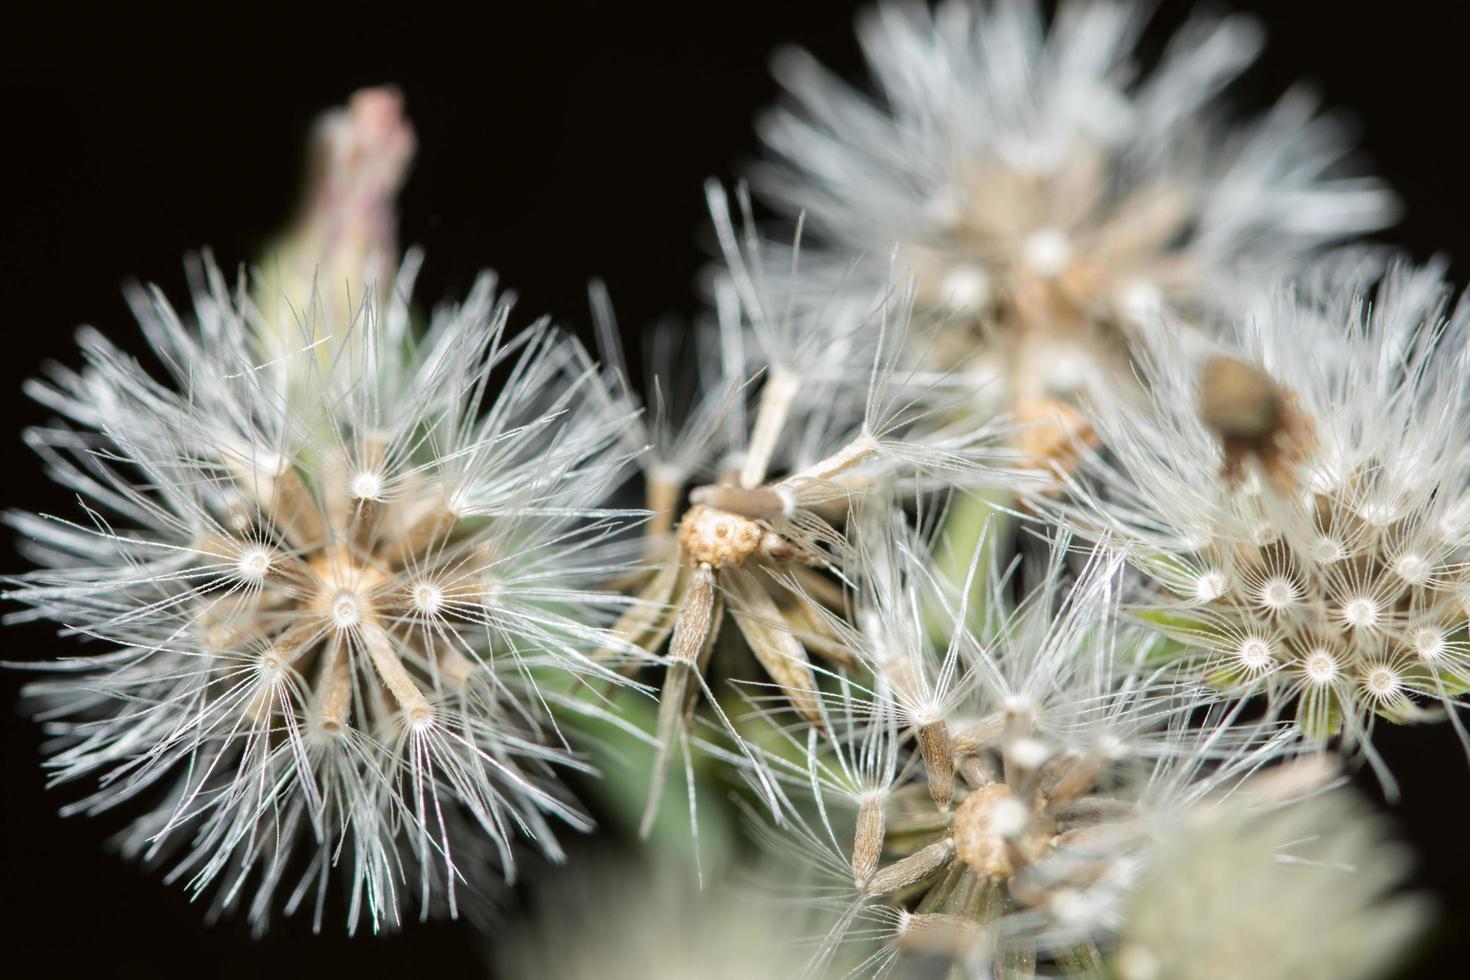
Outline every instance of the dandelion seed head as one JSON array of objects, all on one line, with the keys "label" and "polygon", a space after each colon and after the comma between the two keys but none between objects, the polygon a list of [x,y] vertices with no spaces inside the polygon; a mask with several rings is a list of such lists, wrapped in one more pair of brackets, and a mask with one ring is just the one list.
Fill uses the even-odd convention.
[{"label": "dandelion seed head", "polygon": [[1395,559],[1393,566],[1394,573],[1403,581],[1412,585],[1423,585],[1428,581],[1433,567],[1429,559],[1422,555],[1412,552],[1406,552]]},{"label": "dandelion seed head", "polygon": [[[1463,569],[1470,558],[1470,539],[1442,532],[1470,505],[1470,454],[1452,420],[1470,413],[1461,364],[1470,354],[1470,304],[1450,308],[1443,268],[1347,253],[1319,261],[1293,283],[1265,296],[1223,341],[1234,353],[1202,355],[1216,366],[1214,398],[1201,396],[1207,373],[1177,340],[1154,336],[1139,361],[1148,404],[1108,397],[1094,424],[1114,460],[1083,459],[1070,481],[1076,495],[1036,506],[1075,527],[1128,545],[1147,580],[1143,601],[1176,641],[1208,655],[1178,659],[1177,672],[1207,685],[1242,672],[1262,683],[1242,686],[1239,697],[1264,691],[1320,739],[1340,734],[1353,749],[1368,750],[1375,714],[1400,724],[1425,700],[1452,706],[1464,667],[1461,652],[1420,629],[1468,619]],[[1394,670],[1395,685],[1375,691],[1376,668],[1413,662],[1415,671]],[[1235,581],[1227,589],[1204,586],[1225,555]],[[1330,677],[1317,650],[1329,651],[1336,666]],[[1330,679],[1333,699],[1324,709],[1322,689]]]},{"label": "dandelion seed head", "polygon": [[[759,124],[769,158],[753,176],[755,187],[789,217],[805,216],[803,259],[812,283],[798,301],[818,307],[835,293],[865,294],[881,285],[891,253],[917,276],[920,309],[936,315],[944,341],[925,354],[943,370],[954,370],[974,354],[965,339],[983,321],[1012,358],[1006,384],[1026,393],[1050,381],[1052,363],[1037,340],[1061,338],[1083,321],[1105,336],[1093,356],[1126,373],[1130,325],[1152,325],[1166,313],[1240,307],[1245,270],[1289,267],[1323,247],[1391,220],[1394,199],[1376,180],[1341,174],[1343,131],[1290,94],[1255,122],[1237,123],[1221,110],[1220,92],[1250,64],[1260,43],[1256,27],[1239,16],[1194,21],[1156,71],[1140,73],[1134,45],[1144,18],[1135,5],[1097,5],[1050,19],[1033,0],[1014,5],[971,1],[919,12],[888,5],[859,24],[874,88],[837,82],[808,56],[794,51],[777,60],[777,77],[789,96]],[[968,272],[983,267],[985,289]]]},{"label": "dandelion seed head", "polygon": [[1271,644],[1269,640],[1256,636],[1250,636],[1245,638],[1240,642],[1237,653],[1237,658],[1242,667],[1253,674],[1268,670],[1274,663]]},{"label": "dandelion seed head", "polygon": [[1025,241],[1022,247],[1023,259],[1034,273],[1044,278],[1050,278],[1060,275],[1072,261],[1073,253],[1071,242],[1063,231],[1053,228],[1045,228],[1032,233]]},{"label": "dandelion seed head", "polygon": [[270,551],[265,548],[256,546],[242,550],[236,562],[237,571],[240,578],[245,581],[256,583],[263,581],[271,570],[272,558]]},{"label": "dandelion seed head", "polygon": [[1370,596],[1358,596],[1347,599],[1341,606],[1340,613],[1343,622],[1349,627],[1355,629],[1371,629],[1380,623],[1380,608],[1376,600]]},{"label": "dandelion seed head", "polygon": [[[604,505],[628,461],[621,441],[633,410],[603,385],[577,344],[544,323],[508,338],[509,306],[484,278],[460,306],[441,306],[421,335],[410,323],[406,300],[417,259],[412,256],[392,298],[355,304],[351,323],[323,322],[335,304],[268,294],[254,301],[206,261],[195,268],[197,323],[177,314],[159,292],[132,297],[168,377],[160,380],[92,334],[85,370],[64,376],[42,397],[116,459],[88,484],[89,507],[113,517],[46,531],[45,567],[28,574],[13,596],[47,618],[81,625],[112,648],[84,669],[46,685],[67,729],[93,733],[56,757],[63,780],[104,779],[87,804],[96,811],[154,795],[158,809],[138,817],[134,853],[168,842],[197,893],[223,877],[256,887],[232,887],[223,902],[247,904],[255,928],[267,927],[277,888],[326,901],[328,876],[344,875],[350,892],[349,927],[392,928],[404,903],[421,902],[426,913],[456,911],[468,868],[510,870],[518,835],[559,856],[552,823],[587,826],[554,774],[571,756],[543,733],[554,694],[538,686],[556,672],[585,675],[621,600],[595,588],[626,557],[601,543],[617,519]],[[37,430],[37,444],[87,454],[69,429]],[[277,821],[262,846],[257,818],[267,812]],[[261,311],[278,303],[299,314],[277,321]],[[96,411],[98,389],[108,392],[106,418]],[[463,697],[474,675],[489,681]]]},{"label": "dandelion seed head", "polygon": [[1412,638],[1414,648],[1420,657],[1428,661],[1438,660],[1445,653],[1446,641],[1444,633],[1441,629],[1430,626],[1424,626],[1414,631]]},{"label": "dandelion seed head", "polygon": [[445,595],[442,587],[432,582],[422,581],[415,584],[412,589],[412,600],[415,610],[426,616],[434,616],[439,614],[445,605]]},{"label": "dandelion seed head", "polygon": [[1257,600],[1262,607],[1271,612],[1281,612],[1293,606],[1301,597],[1301,590],[1290,578],[1275,576],[1262,583],[1258,591]]},{"label": "dandelion seed head", "polygon": [[385,488],[383,479],[381,474],[373,471],[360,471],[351,478],[350,493],[353,498],[360,501],[378,501],[382,499]]},{"label": "dandelion seed head", "polygon": [[1224,573],[1217,570],[1210,570],[1197,577],[1192,597],[1198,602],[1207,603],[1219,598],[1225,594],[1229,587],[1229,583]]},{"label": "dandelion seed head", "polygon": [[[901,974],[910,954],[948,957],[960,964],[1027,951],[1047,956],[1106,940],[1117,927],[1119,909],[1148,855],[1149,842],[1192,801],[1231,787],[1296,743],[1274,720],[1233,730],[1219,704],[1189,721],[1199,705],[1152,686],[1148,652],[1116,617],[1122,557],[1098,548],[1073,568],[1064,560],[1077,554],[1062,536],[1041,583],[1018,600],[1006,575],[995,573],[981,624],[956,619],[953,645],[923,645],[911,669],[930,679],[947,736],[940,741],[905,724],[879,805],[848,790],[848,780],[808,776],[837,770],[847,749],[828,749],[826,739],[790,739],[799,759],[771,758],[773,768],[792,774],[780,808],[782,823],[762,838],[815,874],[814,894],[852,896],[840,931],[823,939],[824,956],[872,941],[883,950],[885,968]],[[837,690],[827,704],[830,718],[846,718],[860,703],[867,721],[904,715],[890,700],[900,685]],[[968,896],[992,888],[1004,910],[999,921],[979,920]],[[893,677],[888,661],[864,656],[863,662]],[[871,564],[848,572],[860,590]],[[922,562],[922,549],[906,545],[903,554]],[[833,746],[848,745],[851,735],[830,740]]]},{"label": "dandelion seed head", "polygon": [[1340,788],[1262,806],[1243,796],[1200,801],[1163,828],[1135,883],[1128,887],[1118,907],[1116,973],[1127,980],[1205,980],[1218,975],[1222,962],[1241,975],[1279,980],[1314,974],[1362,980],[1384,974],[1431,918],[1427,902],[1401,888],[1408,864],[1403,848],[1388,838],[1384,825],[1353,792]]},{"label": "dandelion seed head", "polygon": [[1319,649],[1311,652],[1304,661],[1304,671],[1309,681],[1317,685],[1324,685],[1329,684],[1339,675],[1340,667],[1336,658],[1326,650]]},{"label": "dandelion seed head", "polygon": [[954,311],[973,315],[982,312],[990,303],[992,297],[990,279],[984,268],[975,264],[960,264],[946,272],[941,288],[945,305]]}]

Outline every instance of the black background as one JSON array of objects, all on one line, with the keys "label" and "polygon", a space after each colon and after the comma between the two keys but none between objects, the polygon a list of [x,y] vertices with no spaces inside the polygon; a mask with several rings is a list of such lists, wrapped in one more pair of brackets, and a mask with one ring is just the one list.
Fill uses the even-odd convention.
[{"label": "black background", "polygon": [[[421,147],[402,203],[402,239],[429,249],[421,297],[465,290],[476,268],[492,265],[520,294],[524,316],[546,311],[585,334],[585,280],[605,276],[626,327],[697,305],[692,280],[704,257],[702,179],[734,176],[755,147],[751,118],[774,94],[766,57],[783,40],[803,44],[850,79],[858,73],[850,4],[749,2],[660,6],[589,2],[460,10],[422,3],[309,12],[258,4],[105,13],[76,8],[7,16],[1,57],[0,192],[5,196],[0,240],[1,506],[68,512],[19,441],[19,429],[45,416],[19,395],[19,384],[47,358],[72,359],[72,328],[90,322],[128,346],[138,342],[118,287],[128,276],[157,282],[181,299],[183,253],[209,244],[226,267],[250,259],[289,213],[310,118],[361,85],[392,81],[404,90]],[[8,968],[30,959],[53,976],[300,975],[489,977],[483,961],[492,943],[453,923],[409,927],[402,936],[348,941],[333,930],[313,939],[305,922],[288,920],[259,943],[237,922],[207,928],[183,894],[103,851],[102,842],[118,823],[56,818],[62,795],[43,792],[36,730],[11,707],[21,678],[7,671],[3,683],[3,872],[0,876],[0,948]],[[1424,1],[1366,5],[1360,15],[1344,3],[1253,1],[1271,31],[1267,54],[1235,93],[1241,105],[1258,107],[1299,77],[1315,84],[1331,105],[1351,108],[1363,127],[1366,156],[1403,196],[1408,215],[1386,236],[1421,258],[1446,251],[1461,282],[1470,276],[1470,184],[1466,160],[1465,14]],[[1419,730],[1383,729],[1379,743],[1404,789],[1396,817],[1420,853],[1419,884],[1437,893],[1447,912],[1439,943],[1406,976],[1459,976],[1454,940],[1470,934],[1470,767],[1446,725]],[[0,660],[49,658],[60,648],[46,627],[29,625],[0,632]],[[1163,2],[1151,37],[1187,15],[1189,4]]]}]

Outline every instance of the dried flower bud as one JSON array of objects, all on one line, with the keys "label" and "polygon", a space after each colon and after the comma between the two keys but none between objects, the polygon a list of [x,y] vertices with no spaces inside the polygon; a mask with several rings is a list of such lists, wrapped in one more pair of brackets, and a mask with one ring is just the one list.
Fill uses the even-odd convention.
[{"label": "dried flower bud", "polygon": [[1298,409],[1295,394],[1279,386],[1265,370],[1232,357],[1217,355],[1209,359],[1200,372],[1198,410],[1202,422],[1222,439],[1224,456],[1224,477],[1231,485],[1240,482],[1246,461],[1254,456],[1273,487],[1286,492],[1295,485],[1294,467],[1313,449],[1315,442],[1312,421]]}]

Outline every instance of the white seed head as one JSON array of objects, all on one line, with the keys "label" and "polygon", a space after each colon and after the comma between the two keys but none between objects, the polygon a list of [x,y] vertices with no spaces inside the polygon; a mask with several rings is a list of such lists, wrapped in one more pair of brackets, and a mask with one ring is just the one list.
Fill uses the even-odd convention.
[{"label": "white seed head", "polygon": [[967,314],[979,314],[989,307],[992,296],[990,278],[983,267],[976,264],[964,263],[952,267],[945,275],[940,285],[941,295],[945,306],[956,313]]},{"label": "white seed head", "polygon": [[412,602],[416,611],[424,615],[431,616],[438,614],[444,605],[445,597],[442,588],[436,584],[426,581],[422,581],[415,584],[412,589]]},{"label": "white seed head", "polygon": [[[416,260],[385,276],[395,299],[336,280],[362,314],[347,332],[312,299],[264,282],[259,307],[205,259],[196,267],[198,325],[155,292],[133,297],[149,343],[172,377],[156,377],[98,337],[88,340],[88,365],[51,385],[48,404],[68,419],[69,453],[105,450],[123,465],[99,468],[86,492],[98,527],[57,526],[44,534],[49,553],[17,594],[47,618],[80,626],[109,647],[55,691],[58,705],[90,715],[88,745],[56,756],[68,778],[104,778],[95,808],[155,801],[127,833],[135,853],[167,842],[197,893],[230,878],[217,906],[246,908],[257,930],[265,927],[282,891],[326,902],[331,877],[347,878],[350,924],[391,928],[409,903],[451,911],[460,881],[482,891],[514,857],[508,827],[556,857],[551,823],[586,826],[554,771],[574,760],[552,731],[542,685],[585,672],[623,601],[602,588],[627,559],[601,543],[618,519],[604,508],[625,474],[632,408],[593,371],[582,348],[549,324],[504,331],[511,307],[486,278],[459,305],[439,304],[421,331],[405,309]],[[492,637],[474,592],[478,570],[494,561],[520,615],[499,617]],[[475,699],[456,697],[469,673],[494,676]],[[534,677],[523,657],[494,657],[506,648],[535,652]],[[475,521],[458,521],[441,502],[464,510],[473,506]],[[606,681],[618,685],[624,675],[596,665]],[[349,462],[343,446],[370,450]]]},{"label": "white seed head", "polygon": [[1006,746],[1005,755],[1008,762],[1027,770],[1036,770],[1045,765],[1051,754],[1050,748],[1040,739],[1028,737],[1019,737],[1011,740]]},{"label": "white seed head", "polygon": [[1430,561],[1425,557],[1417,553],[1407,552],[1398,557],[1394,562],[1393,569],[1396,575],[1405,582],[1411,585],[1422,585],[1428,581],[1432,568]]},{"label": "white seed head", "polygon": [[1290,579],[1283,576],[1274,576],[1262,583],[1257,592],[1257,603],[1270,612],[1282,612],[1296,603],[1301,596],[1301,589]]},{"label": "white seed head", "polygon": [[249,582],[260,582],[264,580],[271,568],[272,556],[268,549],[261,547],[251,547],[242,551],[237,559],[236,567],[238,576],[243,580]]},{"label": "white seed head", "polygon": [[1237,651],[1237,658],[1241,665],[1252,673],[1258,673],[1268,669],[1273,665],[1272,647],[1270,641],[1262,637],[1256,636],[1249,636],[1240,642]]},{"label": "white seed head", "polygon": [[383,499],[384,489],[384,480],[380,473],[372,471],[360,471],[353,476],[350,483],[350,494],[354,499],[364,501],[379,501]]},{"label": "white seed head", "polygon": [[1402,687],[1402,680],[1398,672],[1386,665],[1371,665],[1363,674],[1363,685],[1367,692],[1374,698],[1381,701],[1392,699],[1399,693]]},{"label": "white seed head", "polygon": [[1224,573],[1215,570],[1205,572],[1198,577],[1195,584],[1194,595],[1195,600],[1202,603],[1212,602],[1224,595],[1228,588],[1228,582]]},{"label": "white seed head", "polygon": [[1443,655],[1446,641],[1443,631],[1437,627],[1426,626],[1415,630],[1412,636],[1412,641],[1417,654],[1426,661],[1436,661]]},{"label": "white seed head", "polygon": [[1304,673],[1309,681],[1317,685],[1324,685],[1330,683],[1338,676],[1340,668],[1336,659],[1329,651],[1318,649],[1311,652],[1304,661]]},{"label": "white seed head", "polygon": [[1341,615],[1344,622],[1353,629],[1369,629],[1379,625],[1381,613],[1379,604],[1374,598],[1367,596],[1358,596],[1349,599],[1341,605]]},{"label": "white seed head", "polygon": [[1035,231],[1025,239],[1022,248],[1023,260],[1035,275],[1045,278],[1051,278],[1061,274],[1072,261],[1073,247],[1067,235],[1059,229],[1049,228]]}]

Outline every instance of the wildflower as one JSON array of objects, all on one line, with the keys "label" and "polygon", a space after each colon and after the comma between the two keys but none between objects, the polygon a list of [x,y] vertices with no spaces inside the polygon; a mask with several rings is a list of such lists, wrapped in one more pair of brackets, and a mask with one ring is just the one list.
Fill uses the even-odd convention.
[{"label": "wildflower", "polygon": [[[1045,573],[1018,605],[1007,600],[1014,583],[1008,574],[989,577],[984,611],[967,609],[972,589],[951,590],[936,578],[925,550],[881,523],[860,566],[856,627],[845,634],[854,659],[871,671],[865,687],[861,670],[822,701],[829,717],[866,719],[866,726],[836,725],[849,741],[809,739],[798,762],[771,761],[770,770],[782,779],[782,827],[762,833],[771,848],[815,874],[814,887],[839,918],[818,950],[817,964],[847,945],[871,946],[864,975],[881,975],[919,956],[941,956],[981,975],[994,963],[1020,976],[1033,975],[1038,958],[1085,965],[1105,929],[1078,927],[1083,915],[1074,902],[1100,874],[1119,873],[1108,861],[1069,859],[1107,827],[1125,825],[1232,783],[1284,752],[1291,743],[1269,724],[1243,724],[1204,693],[1177,686],[1149,664],[1155,639],[1116,620],[1121,558],[1099,548],[1072,579],[1065,540],[1056,541]],[[923,605],[938,602],[941,643],[925,640]],[[860,781],[841,778],[853,753],[869,762]],[[897,757],[868,747],[884,745],[901,731]],[[972,581],[980,565],[983,547],[970,563]]]},{"label": "wildflower", "polygon": [[47,765],[57,783],[96,779],[99,788],[67,809],[95,813],[138,799],[151,807],[126,838],[128,850],[170,860],[195,893],[218,881],[218,907],[234,906],[254,880],[249,915],[258,930],[266,925],[277,889],[286,886],[288,910],[314,895],[319,926],[328,880],[339,863],[347,881],[349,926],[392,927],[405,899],[455,914],[460,884],[482,891],[480,866],[514,870],[514,838],[523,835],[557,858],[553,823],[590,826],[555,776],[557,766],[580,765],[557,730],[549,705],[574,704],[548,677],[619,677],[590,659],[621,601],[592,589],[617,559],[605,538],[620,514],[602,506],[628,459],[619,441],[629,420],[582,349],[543,321],[511,337],[511,303],[485,274],[460,305],[440,307],[421,338],[412,330],[407,303],[417,256],[411,256],[385,303],[370,289],[350,321],[322,319],[326,306],[288,297],[301,318],[286,325],[265,315],[207,261],[195,265],[194,316],[186,321],[157,291],[133,290],[129,297],[167,380],[159,379],[92,330],[83,331],[84,370],[55,369],[28,391],[67,421],[27,433],[58,482],[84,500],[82,521],[13,515],[41,569],[15,579],[10,597],[104,649],[41,667],[57,677],[32,685],[55,741]]},{"label": "wildflower", "polygon": [[1407,942],[1425,927],[1427,907],[1418,896],[1391,894],[1406,876],[1406,850],[1386,838],[1383,824],[1351,790],[1340,787],[1295,800],[1272,801],[1255,787],[1265,778],[1248,783],[1252,791],[1235,798],[1202,801],[1163,829],[1125,900],[1111,974],[1126,980],[1190,979],[1218,976],[1224,963],[1232,974],[1272,980],[1303,977],[1366,978],[1380,976],[1397,962]]},{"label": "wildflower", "polygon": [[1338,736],[1367,750],[1375,717],[1397,723],[1433,717],[1424,705],[1441,705],[1464,738],[1456,713],[1470,673],[1466,641],[1466,521],[1470,516],[1470,471],[1458,426],[1465,413],[1463,375],[1470,352],[1470,310],[1462,303],[1450,313],[1441,266],[1377,268],[1353,254],[1322,262],[1298,287],[1280,289],[1237,329],[1227,350],[1191,356],[1163,342],[1144,359],[1140,372],[1152,392],[1144,405],[1103,398],[1093,414],[1108,453],[1089,453],[1069,485],[1073,499],[1052,512],[1070,524],[1126,542],[1147,583],[1136,601],[1140,615],[1172,632],[1179,671],[1240,697],[1263,693],[1314,740]]},{"label": "wildflower", "polygon": [[[928,401],[937,398],[928,380],[903,376],[891,358],[898,347],[887,338],[906,329],[907,296],[887,292],[873,309],[850,302],[794,314],[763,277],[758,241],[738,242],[723,192],[711,185],[709,199],[730,271],[717,288],[718,379],[695,404],[685,430],[671,430],[661,409],[646,434],[654,449],[644,460],[647,504],[656,515],[647,527],[646,570],[625,584],[637,600],[613,627],[615,641],[653,651],[667,643],[667,672],[661,696],[657,774],[643,825],[648,833],[668,755],[686,731],[708,659],[727,612],[764,671],[807,723],[820,724],[817,681],[804,638],[827,619],[821,607],[841,596],[829,574],[844,541],[841,526],[850,505],[886,476],[913,487],[982,472],[990,430],[970,428],[957,433],[924,426]],[[674,520],[689,478],[712,468],[715,481],[688,488],[688,506]],[[780,584],[786,575],[804,585],[795,593]],[[747,425],[746,392],[758,391]],[[813,651],[827,657],[832,647],[818,642]]]},{"label": "wildflower", "polygon": [[[638,862],[625,858],[579,861],[536,889],[531,917],[507,932],[506,942],[497,943],[496,958],[504,976],[558,978],[562,980],[684,980],[694,977],[728,980],[792,976],[803,932],[819,924],[820,914],[789,903],[774,903],[733,879],[700,889],[688,869],[662,855]],[[776,872],[773,867],[757,866],[755,876]]]},{"label": "wildflower", "polygon": [[1014,411],[1035,417],[1051,399],[1068,399],[1097,381],[1127,380],[1127,349],[1168,310],[1179,328],[1207,328],[1212,311],[1236,309],[1240,278],[1280,269],[1334,241],[1383,226],[1393,216],[1393,198],[1374,180],[1340,173],[1347,142],[1337,120],[1316,114],[1314,98],[1294,89],[1254,124],[1230,125],[1222,117],[1217,95],[1252,62],[1261,44],[1261,30],[1248,16],[1197,16],[1175,36],[1151,71],[1137,69],[1134,52],[1149,6],[1128,2],[1064,2],[1049,24],[1035,1],[948,0],[933,10],[922,4],[880,3],[860,19],[857,29],[877,93],[869,97],[833,77],[805,51],[786,49],[775,63],[788,100],[763,119],[760,131],[771,157],[755,174],[755,185],[788,216],[802,213],[817,242],[803,257],[816,284],[842,280],[860,291],[884,276],[890,250],[917,277],[920,309],[944,317],[936,338],[926,338],[925,353],[941,367],[964,369],[996,361]]}]

